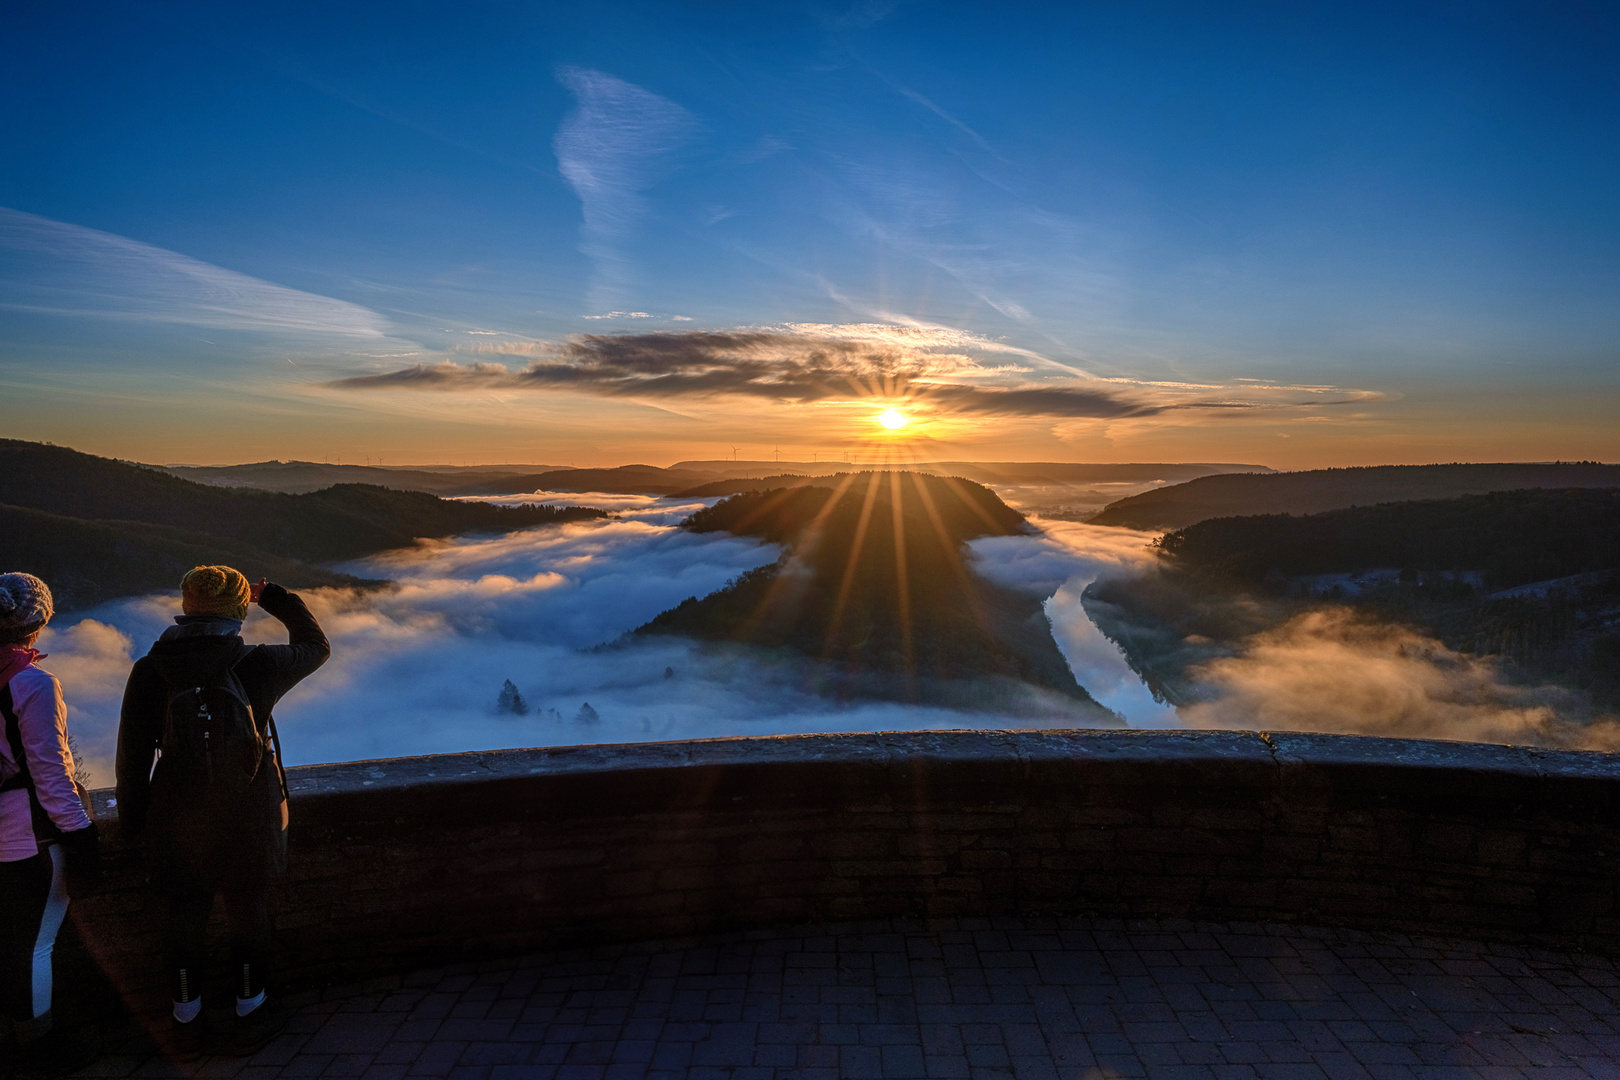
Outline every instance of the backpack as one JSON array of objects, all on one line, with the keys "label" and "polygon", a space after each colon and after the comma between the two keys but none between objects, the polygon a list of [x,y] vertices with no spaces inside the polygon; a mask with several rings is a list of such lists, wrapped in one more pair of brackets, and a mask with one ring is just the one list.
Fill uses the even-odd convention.
[{"label": "backpack", "polygon": [[260,728],[234,667],[255,648],[243,645],[225,664],[202,682],[170,687],[164,711],[159,757],[166,783],[195,794],[228,795],[245,793],[271,751],[270,734]]}]

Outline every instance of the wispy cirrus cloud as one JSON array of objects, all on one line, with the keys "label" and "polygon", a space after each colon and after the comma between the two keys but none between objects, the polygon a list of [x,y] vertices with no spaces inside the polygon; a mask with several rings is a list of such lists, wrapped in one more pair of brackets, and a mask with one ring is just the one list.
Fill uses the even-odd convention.
[{"label": "wispy cirrus cloud", "polygon": [[797,324],[789,327],[615,335],[575,335],[562,342],[480,343],[466,351],[531,358],[521,370],[490,362],[424,364],[328,383],[338,390],[551,390],[650,400],[736,396],[793,404],[858,401],[879,398],[905,400],[930,411],[987,416],[1122,419],[1195,409],[1233,411],[1333,405],[1378,400],[1378,392],[1247,383],[1236,386],[1068,378],[1027,381],[1028,365],[986,363],[984,358],[997,352],[1026,353],[972,335],[940,328],[852,325]]},{"label": "wispy cirrus cloud", "polygon": [[46,314],[187,325],[213,329],[380,339],[391,331],[384,316],[353,303],[281,286],[129,238],[12,209],[0,207],[0,307]]},{"label": "wispy cirrus cloud", "polygon": [[584,218],[581,249],[593,262],[593,275],[587,305],[599,311],[615,307],[628,296],[632,273],[624,247],[647,210],[643,192],[669,167],[671,155],[695,133],[699,123],[686,109],[652,92],[600,71],[566,66],[558,71],[558,78],[575,96],[577,105],[560,126],[552,143],[560,171],[582,202]]}]

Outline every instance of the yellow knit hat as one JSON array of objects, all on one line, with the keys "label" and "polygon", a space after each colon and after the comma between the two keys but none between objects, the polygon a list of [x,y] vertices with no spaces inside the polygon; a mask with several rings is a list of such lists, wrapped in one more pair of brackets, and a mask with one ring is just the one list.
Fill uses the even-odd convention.
[{"label": "yellow knit hat", "polygon": [[229,566],[197,566],[187,573],[181,583],[183,612],[187,615],[218,616],[235,619],[245,618],[250,598],[250,586],[244,575]]}]

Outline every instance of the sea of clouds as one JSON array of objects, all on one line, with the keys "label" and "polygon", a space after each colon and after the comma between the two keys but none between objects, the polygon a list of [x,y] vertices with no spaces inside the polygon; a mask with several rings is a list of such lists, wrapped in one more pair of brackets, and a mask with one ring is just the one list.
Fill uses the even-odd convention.
[{"label": "sea of clouds", "polygon": [[[619,639],[687,596],[705,596],[739,574],[777,559],[780,549],[748,538],[681,531],[678,522],[710,500],[538,492],[489,501],[596,505],[616,512],[607,520],[429,542],[343,566],[347,572],[394,582],[380,590],[315,589],[302,593],[332,641],[332,661],[289,693],[275,712],[289,764],[300,764],[509,747],[626,742],[779,733],[1051,726],[1052,719],[881,702],[843,703],[806,692],[799,668],[742,648],[718,649],[668,637]],[[1489,662],[1466,659],[1412,633],[1328,615],[1292,622],[1200,672],[1207,694],[1179,710],[1156,700],[1086,613],[1080,595],[1100,575],[1152,573],[1151,534],[1039,518],[1031,535],[980,539],[970,545],[978,571],[1002,584],[1043,595],[1056,639],[1081,685],[1133,727],[1222,727],[1317,730],[1602,746],[1617,740],[1607,728],[1547,737],[1557,718],[1556,691],[1534,692],[1503,686]],[[41,640],[47,666],[63,683],[72,731],[95,785],[111,784],[119,708],[127,672],[179,610],[176,595],[118,601],[55,624]],[[280,624],[255,608],[243,631],[249,642],[285,641]],[[514,683],[528,708],[522,716],[496,707],[505,681]]]},{"label": "sea of clouds", "polygon": [[[302,593],[333,643],[332,661],[289,693],[275,712],[289,763],[297,764],[494,748],[800,732],[1046,726],[1049,720],[880,702],[844,704],[803,691],[797,669],[742,650],[717,650],[674,638],[639,639],[600,649],[683,599],[712,592],[740,573],[778,558],[778,547],[726,534],[692,534],[675,526],[690,513],[717,500],[658,499],[644,496],[539,492],[490,501],[593,505],[616,511],[614,519],[431,542],[343,566],[346,571],[395,583],[376,592],[317,588]],[[1057,635],[1084,685],[1134,722],[1154,722],[1138,705],[1175,715],[1151,702],[1112,645],[1099,635],[1078,604],[1079,590],[1097,569],[1129,558],[1147,539],[1121,530],[1095,530],[1111,539],[1086,551],[1060,537],[1087,528],[1055,522],[1050,535],[987,539],[973,544],[980,571],[1006,584],[1057,594],[1050,603]],[[62,679],[70,725],[95,785],[111,783],[119,706],[129,668],[178,612],[177,595],[120,600],[56,624],[42,640],[46,667]],[[243,631],[249,642],[285,641],[280,625],[255,607]],[[516,685],[529,710],[521,716],[496,708],[506,679]]]}]

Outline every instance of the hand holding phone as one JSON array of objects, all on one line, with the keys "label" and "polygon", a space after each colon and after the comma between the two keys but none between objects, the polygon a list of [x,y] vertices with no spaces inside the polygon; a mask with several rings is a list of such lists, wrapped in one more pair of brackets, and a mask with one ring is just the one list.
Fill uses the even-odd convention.
[{"label": "hand holding phone", "polygon": [[264,588],[268,583],[267,577],[262,577],[256,581],[250,584],[250,599],[254,604],[259,602]]}]

